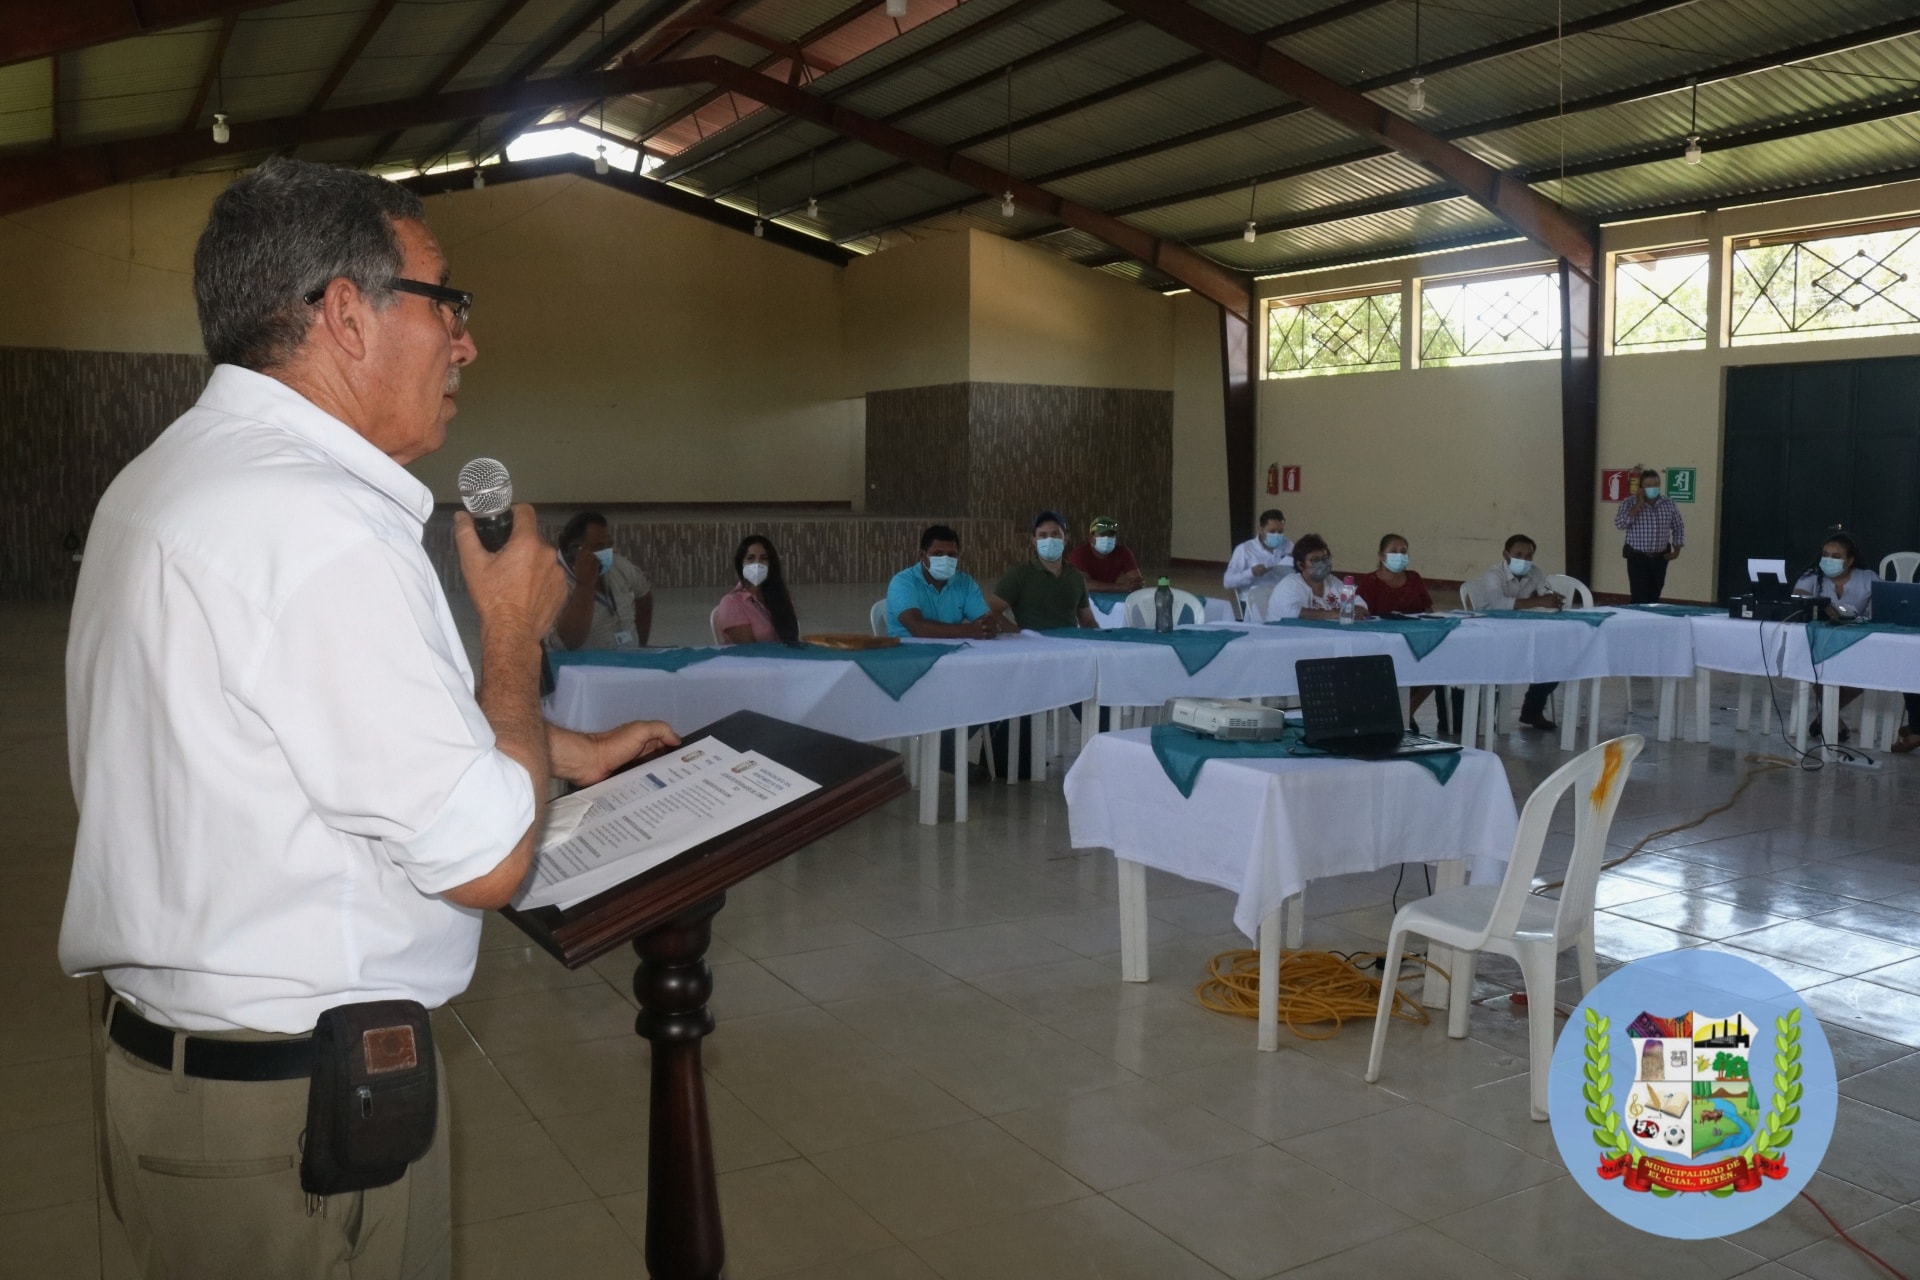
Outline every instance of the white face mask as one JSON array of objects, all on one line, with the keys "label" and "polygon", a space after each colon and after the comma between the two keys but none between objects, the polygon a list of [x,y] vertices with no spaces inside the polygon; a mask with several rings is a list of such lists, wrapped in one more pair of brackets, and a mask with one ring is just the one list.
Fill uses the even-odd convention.
[{"label": "white face mask", "polygon": [[1117,537],[1108,535],[1097,536],[1093,541],[1096,551],[1102,554],[1110,554],[1117,545]]},{"label": "white face mask", "polygon": [[764,563],[751,562],[743,565],[741,569],[741,576],[749,585],[760,586],[765,582],[769,573],[769,566]]},{"label": "white face mask", "polygon": [[1508,562],[1509,571],[1515,577],[1525,577],[1532,570],[1532,562],[1527,559],[1516,557],[1511,557]]},{"label": "white face mask", "polygon": [[928,556],[928,572],[937,581],[947,581],[953,578],[957,570],[957,556]]},{"label": "white face mask", "polygon": [[1041,559],[1048,562],[1058,561],[1064,553],[1064,539],[1059,537],[1044,537],[1036,539],[1036,550]]}]

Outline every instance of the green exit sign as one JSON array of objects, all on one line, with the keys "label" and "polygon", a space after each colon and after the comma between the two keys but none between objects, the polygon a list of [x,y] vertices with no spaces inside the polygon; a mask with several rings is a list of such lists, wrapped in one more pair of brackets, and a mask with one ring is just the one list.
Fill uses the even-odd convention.
[{"label": "green exit sign", "polygon": [[1695,502],[1697,468],[1691,467],[1667,468],[1665,495],[1675,502]]}]

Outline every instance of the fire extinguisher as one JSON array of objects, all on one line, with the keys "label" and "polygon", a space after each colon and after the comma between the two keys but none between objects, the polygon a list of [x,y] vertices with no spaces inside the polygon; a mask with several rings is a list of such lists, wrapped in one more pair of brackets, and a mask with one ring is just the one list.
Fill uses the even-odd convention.
[{"label": "fire extinguisher", "polygon": [[1266,485],[1266,492],[1271,495],[1278,494],[1280,490],[1280,469],[1277,463],[1270,465],[1267,476]]}]

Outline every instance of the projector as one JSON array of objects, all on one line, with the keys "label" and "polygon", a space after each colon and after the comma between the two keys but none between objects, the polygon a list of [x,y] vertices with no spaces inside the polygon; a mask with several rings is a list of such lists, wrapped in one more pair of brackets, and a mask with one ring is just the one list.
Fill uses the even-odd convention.
[{"label": "projector", "polygon": [[1286,729],[1285,712],[1243,701],[1193,697],[1176,697],[1165,703],[1168,722],[1197,735],[1225,741],[1270,741],[1279,739]]}]

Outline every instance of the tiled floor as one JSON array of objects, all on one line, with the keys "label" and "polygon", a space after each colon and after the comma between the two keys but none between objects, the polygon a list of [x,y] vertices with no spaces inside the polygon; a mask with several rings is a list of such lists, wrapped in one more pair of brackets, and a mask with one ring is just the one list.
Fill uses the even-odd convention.
[{"label": "tiled floor", "polygon": [[[1546,1127],[1526,1119],[1525,1022],[1503,998],[1512,971],[1485,960],[1469,1040],[1396,1024],[1381,1086],[1361,1082],[1367,1025],[1258,1055],[1251,1024],[1199,1010],[1191,993],[1209,955],[1236,945],[1227,894],[1159,876],[1150,879],[1154,983],[1120,984],[1112,858],[1069,849],[1058,775],[1044,786],[979,786],[967,826],[919,827],[904,800],[738,888],[715,924],[717,1033],[706,1043],[713,1121],[733,1280],[1020,1280],[1560,1278],[1661,1273],[1839,1280],[1881,1275],[1804,1204],[1733,1240],[1657,1242],[1614,1223],[1575,1188]],[[1765,774],[1730,813],[1665,839],[1603,882],[1600,949],[1617,960],[1700,944],[1732,949],[1780,972],[1822,1016],[1845,1082],[1838,1131],[1812,1192],[1829,1212],[1909,1276],[1920,1270],[1920,760],[1894,757],[1882,773]],[[452,1083],[457,1265],[462,1277],[643,1276],[647,1047],[631,1034],[630,969],[623,955],[568,973],[491,919],[472,988],[436,1019]],[[62,732],[62,609],[0,609],[0,795],[12,837],[0,850],[0,980],[10,1012],[0,1036],[0,1276],[128,1276],[122,1233],[95,1191],[87,985],[59,975],[53,949],[73,831]],[[1713,745],[1653,744],[1636,769],[1614,835],[1623,844],[1695,814],[1729,790],[1759,740],[1736,740],[1724,714]],[[1317,884],[1310,895],[1313,945],[1364,948],[1385,933],[1391,874]],[[877,588],[811,588],[801,598],[808,628],[858,628]],[[710,599],[663,592],[657,639],[699,641]],[[1507,761],[1518,794],[1563,758],[1537,738],[1513,739]]]}]

